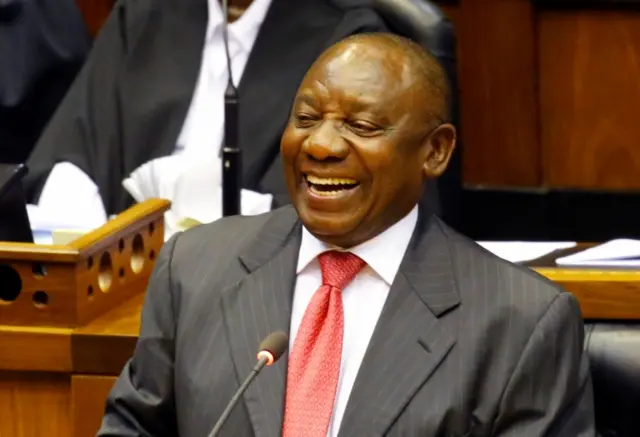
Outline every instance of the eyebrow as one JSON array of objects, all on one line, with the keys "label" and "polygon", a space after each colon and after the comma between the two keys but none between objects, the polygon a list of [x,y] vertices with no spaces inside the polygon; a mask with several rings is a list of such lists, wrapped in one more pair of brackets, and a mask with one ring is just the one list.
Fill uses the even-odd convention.
[{"label": "eyebrow", "polygon": [[316,99],[310,95],[305,93],[303,93],[295,97],[295,105],[298,105],[304,103],[310,106],[316,106],[318,103]]}]

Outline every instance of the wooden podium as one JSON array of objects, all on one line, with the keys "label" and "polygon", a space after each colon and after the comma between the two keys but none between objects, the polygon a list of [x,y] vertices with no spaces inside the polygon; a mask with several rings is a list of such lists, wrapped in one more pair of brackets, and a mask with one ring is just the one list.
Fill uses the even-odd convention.
[{"label": "wooden podium", "polygon": [[157,255],[164,242],[164,213],[171,204],[163,200],[151,200],[133,207],[98,229],[82,236],[67,245],[41,245],[0,242],[0,437],[61,437],[94,435],[97,428],[88,431],[83,428],[82,409],[92,402],[103,406],[105,395],[112,383],[87,387],[85,373],[91,373],[92,363],[103,358],[106,363],[109,356],[118,356],[117,350],[106,345],[97,352],[79,331],[104,315],[134,299],[138,308]]}]

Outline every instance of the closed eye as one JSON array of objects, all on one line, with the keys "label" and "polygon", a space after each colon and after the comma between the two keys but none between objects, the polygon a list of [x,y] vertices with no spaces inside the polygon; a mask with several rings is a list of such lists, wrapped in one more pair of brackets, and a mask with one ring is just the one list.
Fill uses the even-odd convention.
[{"label": "closed eye", "polygon": [[294,119],[296,127],[301,128],[307,128],[312,126],[318,121],[318,117],[312,116],[314,115],[303,113],[299,113],[301,114],[296,114],[294,115]]},{"label": "closed eye", "polygon": [[360,120],[352,121],[348,122],[349,129],[357,135],[365,137],[370,137],[375,136],[383,132],[385,130],[379,126],[369,122]]}]

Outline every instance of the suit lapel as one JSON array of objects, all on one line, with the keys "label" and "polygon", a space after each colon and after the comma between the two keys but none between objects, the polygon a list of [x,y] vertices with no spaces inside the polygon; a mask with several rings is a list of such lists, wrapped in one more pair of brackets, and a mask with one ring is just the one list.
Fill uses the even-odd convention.
[{"label": "suit lapel", "polygon": [[[277,211],[260,231],[254,243],[241,254],[239,261],[246,270],[246,276],[223,292],[223,312],[230,341],[231,353],[239,381],[243,380],[250,372],[256,360],[256,355],[259,343],[270,333],[279,330],[289,333],[292,298],[295,280],[295,272],[301,237],[301,227],[297,221],[297,217],[293,208],[289,207]],[[280,435],[283,412],[287,361],[285,356],[273,368],[266,368],[245,393],[244,399],[254,430],[255,437],[275,437]]]},{"label": "suit lapel", "polygon": [[[323,0],[273,0],[262,25],[246,66],[239,88],[239,104],[240,142],[243,153],[243,171],[245,187],[255,187],[269,166],[279,152],[279,139],[288,119],[289,111],[299,84],[307,70],[329,41],[339,21],[334,9]],[[274,68],[274,65],[285,66],[281,68]]]},{"label": "suit lapel", "polygon": [[459,301],[447,240],[439,222],[435,218],[427,219],[422,212],[416,230],[391,289],[354,384],[340,429],[339,437],[356,436],[383,436],[418,390],[434,373],[455,343],[453,335],[444,329],[438,318],[458,305]]}]

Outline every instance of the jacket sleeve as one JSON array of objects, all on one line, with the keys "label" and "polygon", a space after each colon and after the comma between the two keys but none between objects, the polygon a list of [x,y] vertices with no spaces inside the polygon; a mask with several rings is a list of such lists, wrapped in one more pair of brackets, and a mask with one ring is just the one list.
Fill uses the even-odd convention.
[{"label": "jacket sleeve", "polygon": [[138,437],[142,436],[165,437],[173,437],[178,435],[176,421],[174,390],[174,379],[175,339],[177,322],[178,302],[172,281],[171,266],[173,251],[180,233],[172,237],[163,247],[156,262],[155,268],[148,286],[142,313],[141,330],[133,357],[125,366],[114,386],[107,400],[104,418],[97,437]]},{"label": "jacket sleeve", "polygon": [[497,437],[517,436],[522,437],[596,437],[592,386],[586,354],[583,347],[584,329],[578,303],[572,295],[564,293],[558,295],[538,322],[508,383],[501,400],[498,415],[491,435]]}]

